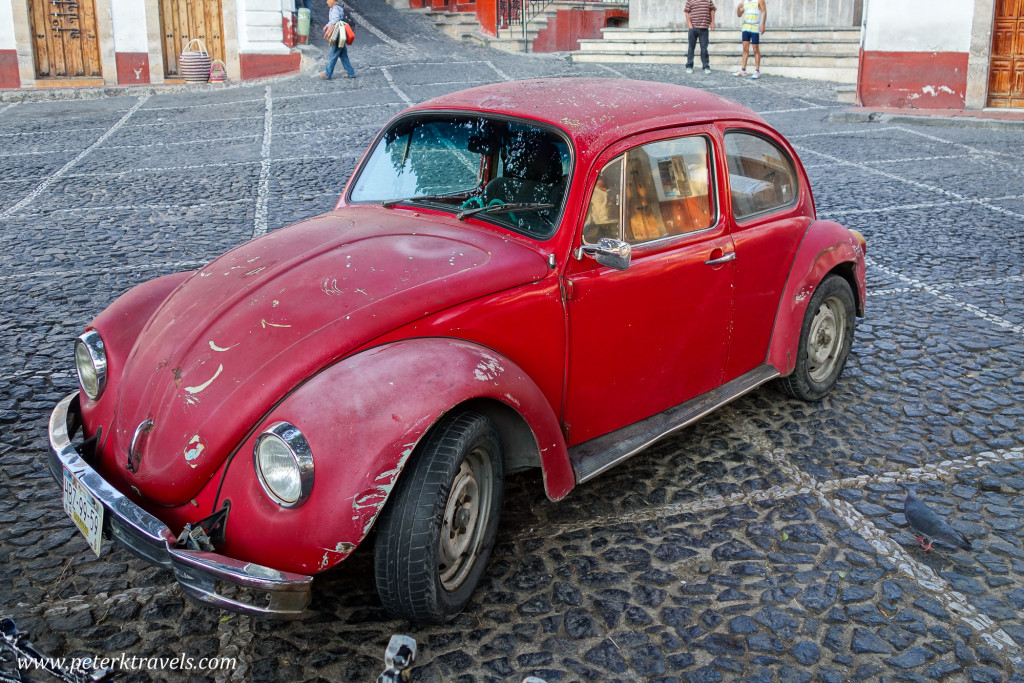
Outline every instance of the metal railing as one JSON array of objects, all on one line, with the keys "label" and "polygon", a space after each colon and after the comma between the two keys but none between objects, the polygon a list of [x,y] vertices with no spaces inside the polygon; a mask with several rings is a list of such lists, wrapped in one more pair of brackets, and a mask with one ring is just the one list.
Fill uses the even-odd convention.
[{"label": "metal railing", "polygon": [[[529,51],[528,29],[530,22],[545,13],[545,10],[556,0],[497,0],[497,26],[498,30],[520,27],[525,51]],[[630,0],[577,0],[581,2],[589,2],[605,4],[614,4],[628,6]]]}]

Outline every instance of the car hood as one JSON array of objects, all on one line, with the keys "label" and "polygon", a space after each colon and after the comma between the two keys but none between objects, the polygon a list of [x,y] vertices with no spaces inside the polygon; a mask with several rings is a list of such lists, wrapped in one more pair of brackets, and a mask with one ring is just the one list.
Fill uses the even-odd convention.
[{"label": "car hood", "polygon": [[306,378],[386,333],[419,318],[478,297],[543,278],[548,271],[545,257],[523,244],[457,224],[374,207],[342,209],[272,233],[235,248],[195,273],[168,297],[146,325],[127,360],[119,386],[112,436],[119,461],[124,462],[134,437],[135,473],[123,472],[126,481],[148,499],[160,505],[180,505],[193,498],[232,451],[278,401]]}]

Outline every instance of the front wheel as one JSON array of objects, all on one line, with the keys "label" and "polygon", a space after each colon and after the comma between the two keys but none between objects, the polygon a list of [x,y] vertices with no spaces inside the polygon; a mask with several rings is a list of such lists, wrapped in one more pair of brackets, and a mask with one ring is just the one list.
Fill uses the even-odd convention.
[{"label": "front wheel", "polygon": [[784,391],[794,397],[809,401],[820,399],[833,388],[842,372],[851,349],[855,325],[854,297],[848,282],[840,276],[832,274],[827,276],[819,285],[812,296],[803,321],[795,368],[792,374],[779,380],[779,384]]},{"label": "front wheel", "polygon": [[473,412],[463,412],[445,417],[434,429],[414,455],[413,460],[402,474],[379,521],[375,549],[375,575],[378,592],[386,611],[416,622],[438,622],[454,616],[468,603],[488,560],[496,532],[501,507],[504,476],[500,441],[495,427],[487,417]]}]

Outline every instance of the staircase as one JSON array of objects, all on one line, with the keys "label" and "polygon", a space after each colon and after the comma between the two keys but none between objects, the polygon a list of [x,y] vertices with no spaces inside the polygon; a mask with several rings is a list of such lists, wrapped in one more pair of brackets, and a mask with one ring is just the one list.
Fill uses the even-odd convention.
[{"label": "staircase", "polygon": [[[620,0],[616,2],[602,2],[598,0],[555,0],[547,5],[534,17],[528,23],[525,38],[522,25],[514,25],[507,28],[499,28],[496,37],[483,34],[473,12],[426,10],[413,10],[427,13],[436,27],[456,39],[472,41],[496,49],[511,53],[534,52],[534,43],[541,34],[555,30],[569,30],[563,27],[555,27],[556,16],[560,11],[573,10],[591,12],[603,12],[607,10],[620,10],[628,6]],[[549,34],[540,43],[550,46],[553,41]],[[552,48],[548,47],[541,50],[548,51]],[[533,0],[538,3],[544,0]]]},{"label": "staircase", "polygon": [[414,9],[413,11],[427,14],[437,29],[458,40],[469,40],[480,43],[485,37],[482,33],[475,13],[466,11],[439,11],[427,9]]},{"label": "staircase", "polygon": [[[761,70],[763,74],[851,83],[856,83],[860,42],[860,28],[810,28],[778,29],[770,27],[761,41]],[[574,62],[685,64],[688,44],[687,31],[682,29],[604,28],[602,40],[580,40],[580,50],[571,54]],[[711,30],[709,45],[710,65],[712,69],[734,71],[741,65],[742,47],[738,31],[727,29]],[[700,69],[699,44],[695,53],[695,68]],[[747,69],[752,72],[754,64],[752,49]]]}]

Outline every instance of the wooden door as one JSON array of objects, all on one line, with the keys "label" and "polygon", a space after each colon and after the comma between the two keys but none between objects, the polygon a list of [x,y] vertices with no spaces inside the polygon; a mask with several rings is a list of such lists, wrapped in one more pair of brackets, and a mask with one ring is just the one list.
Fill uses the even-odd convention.
[{"label": "wooden door", "polygon": [[1024,0],[997,0],[994,23],[988,99],[988,106],[1001,107],[1024,108]]},{"label": "wooden door", "polygon": [[179,57],[184,47],[190,40],[197,38],[202,41],[210,55],[211,60],[224,60],[224,53],[221,0],[160,0],[160,13],[163,41],[163,53],[166,78],[180,78]]},{"label": "wooden door", "polygon": [[30,0],[30,6],[36,74],[39,79],[60,78],[101,78],[99,43],[97,35],[94,0]]}]

